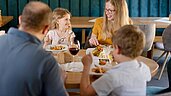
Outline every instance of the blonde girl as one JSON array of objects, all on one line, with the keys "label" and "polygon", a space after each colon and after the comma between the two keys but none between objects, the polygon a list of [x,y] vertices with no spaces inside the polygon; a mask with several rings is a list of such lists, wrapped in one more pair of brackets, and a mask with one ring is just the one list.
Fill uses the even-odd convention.
[{"label": "blonde girl", "polygon": [[48,45],[49,44],[55,45],[62,44],[67,44],[74,39],[75,35],[73,31],[72,32],[71,24],[70,20],[71,14],[67,9],[61,8],[56,8],[55,10],[54,8],[53,15],[51,22],[50,29],[46,36],[44,40],[44,46]]}]

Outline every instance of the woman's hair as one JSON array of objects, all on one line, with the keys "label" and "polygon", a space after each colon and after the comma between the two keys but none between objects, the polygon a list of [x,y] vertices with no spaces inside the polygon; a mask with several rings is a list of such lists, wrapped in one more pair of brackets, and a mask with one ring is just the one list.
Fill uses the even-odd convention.
[{"label": "woman's hair", "polygon": [[68,14],[71,16],[71,14],[67,9],[61,8],[57,8],[53,10],[52,18],[51,23],[50,29],[58,29],[59,27],[58,20],[64,17]]},{"label": "woman's hair", "polygon": [[120,49],[120,54],[124,55],[128,57],[135,58],[140,55],[141,55],[142,52],[144,48],[145,44],[145,36],[143,32],[143,31],[140,30],[139,27],[132,25],[126,25],[120,28],[120,29],[116,31],[115,35],[113,35],[113,40],[112,38],[113,45],[117,45]]},{"label": "woman's hair", "polygon": [[[112,34],[114,34],[116,30],[117,30],[121,27],[128,24],[132,24],[132,22],[130,18],[129,17],[128,9],[127,5],[126,0],[106,0],[106,3],[109,2],[114,6],[115,10],[116,10],[114,16],[115,14],[114,19],[114,21],[108,21],[107,18],[105,11],[104,12],[104,16],[103,29],[103,33],[104,31],[103,35],[105,38],[103,39],[106,39],[108,37],[112,37]],[[106,9],[106,6],[105,7]]]}]

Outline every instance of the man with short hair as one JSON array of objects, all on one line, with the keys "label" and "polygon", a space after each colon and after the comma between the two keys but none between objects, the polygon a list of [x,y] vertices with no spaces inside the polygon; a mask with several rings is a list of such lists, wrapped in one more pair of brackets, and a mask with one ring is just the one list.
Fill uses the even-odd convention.
[{"label": "man with short hair", "polygon": [[44,37],[48,30],[50,17],[52,12],[50,8],[45,4],[41,2],[36,1],[32,1],[27,4],[24,9],[21,16],[19,18],[19,23],[20,25],[18,29],[14,28],[10,28],[7,35],[4,35],[0,37],[0,54],[1,52],[0,61],[0,96],[65,96],[67,95],[66,91],[64,87],[64,83],[61,77],[61,74],[60,69],[56,61],[52,55],[44,50],[42,47],[41,41]]}]

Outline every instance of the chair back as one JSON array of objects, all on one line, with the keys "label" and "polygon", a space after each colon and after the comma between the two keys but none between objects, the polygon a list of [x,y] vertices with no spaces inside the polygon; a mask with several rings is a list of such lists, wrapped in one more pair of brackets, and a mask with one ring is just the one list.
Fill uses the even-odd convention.
[{"label": "chair back", "polygon": [[[83,48],[85,49],[90,48],[94,48],[96,46],[91,46],[89,42],[89,38],[90,39],[92,34],[92,30],[91,29],[86,39],[86,41]],[[93,29],[93,28],[92,27],[92,29]]]},{"label": "chair back", "polygon": [[164,50],[169,51],[171,51],[171,24],[166,28],[165,29],[163,32],[162,37],[164,48]]},{"label": "chair back", "polygon": [[156,31],[156,24],[152,23],[148,24],[138,24],[137,26],[144,32],[146,41],[145,47],[143,51],[147,51],[146,52],[151,50],[154,40]]}]

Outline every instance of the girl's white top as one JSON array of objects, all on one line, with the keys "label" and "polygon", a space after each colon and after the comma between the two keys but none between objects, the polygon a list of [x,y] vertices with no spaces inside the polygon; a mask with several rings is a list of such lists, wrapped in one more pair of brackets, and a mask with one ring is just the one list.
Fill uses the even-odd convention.
[{"label": "girl's white top", "polygon": [[[69,32],[66,32],[62,35],[62,37],[59,37],[59,35],[57,34],[57,30],[54,29],[54,30],[50,30],[47,34],[47,35],[51,41],[52,40],[52,45],[57,45],[57,44],[68,44],[68,41],[71,41],[73,37],[74,38],[75,36],[74,32],[71,30]],[[70,38],[69,38],[70,37]],[[70,40],[69,39],[70,39]]]}]

